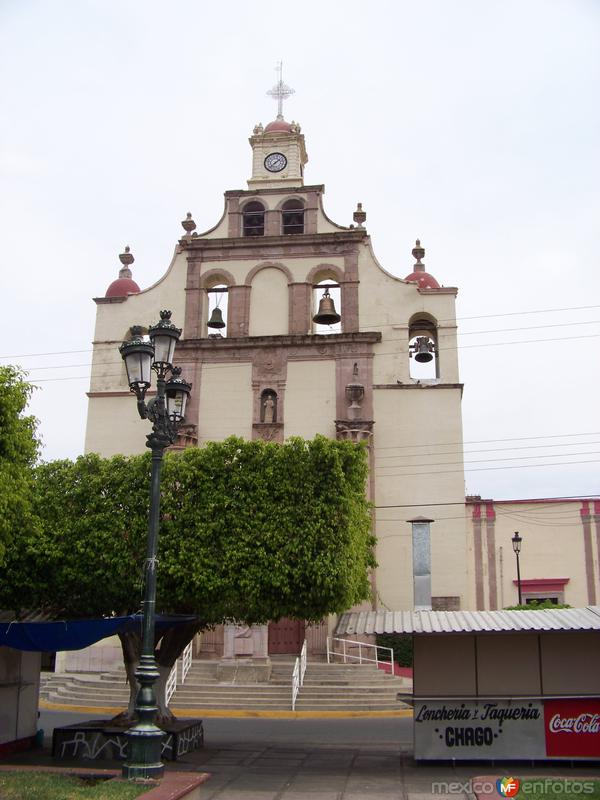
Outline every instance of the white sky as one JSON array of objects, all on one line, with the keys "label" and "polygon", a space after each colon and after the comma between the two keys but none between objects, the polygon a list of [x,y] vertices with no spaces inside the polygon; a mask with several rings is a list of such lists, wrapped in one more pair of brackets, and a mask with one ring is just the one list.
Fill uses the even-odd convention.
[{"label": "white sky", "polygon": [[[595,0],[459,0],[383,1],[222,3],[143,0],[0,0],[0,237],[3,340],[0,363],[21,363],[40,384],[30,409],[40,418],[46,459],[76,457],[83,448],[94,302],[118,274],[118,253],[129,243],[135,256],[134,279],[145,288],[165,272],[188,209],[202,231],[221,218],[224,190],[245,187],[251,164],[248,138],[255,123],[275,118],[276,105],[265,93],[276,82],[275,62],[284,59],[284,80],[297,91],[285,108],[286,118],[300,120],[308,148],[307,183],[326,183],[325,207],[332,220],[349,225],[357,201],[363,202],[376,255],[386,269],[403,277],[412,270],[411,250],[418,235],[426,249],[425,265],[443,285],[459,286],[460,350],[465,448],[468,462],[467,491],[498,499],[599,493],[600,205],[600,3]],[[492,448],[527,445],[537,448],[488,452]]]}]

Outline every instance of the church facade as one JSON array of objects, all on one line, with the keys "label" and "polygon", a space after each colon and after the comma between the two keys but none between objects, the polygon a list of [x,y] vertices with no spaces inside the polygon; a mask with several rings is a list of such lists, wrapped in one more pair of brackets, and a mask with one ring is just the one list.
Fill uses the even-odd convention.
[{"label": "church facade", "polygon": [[[161,309],[170,308],[175,325],[184,328],[175,359],[193,388],[186,413],[186,424],[177,446],[197,446],[232,435],[281,442],[292,436],[311,438],[317,434],[367,443],[370,465],[369,499],[373,502],[378,567],[372,576],[374,608],[473,608],[475,600],[464,507],[464,478],[460,448],[434,459],[451,465],[434,477],[427,466],[442,444],[462,442],[461,395],[456,351],[455,288],[442,286],[424,267],[424,247],[407,245],[406,279],[395,277],[377,262],[365,224],[367,215],[359,203],[350,226],[330,221],[323,207],[324,186],[305,183],[304,173],[308,158],[304,136],[298,124],[286,122],[281,114],[267,126],[257,125],[249,139],[252,161],[247,188],[226,191],[224,215],[211,229],[200,234],[190,213],[182,223],[184,233],[161,280],[142,291],[132,277],[133,254],[128,249],[120,256],[122,269],[103,297],[96,298],[97,312],[85,449],[105,456],[143,452],[145,440],[117,347],[131,336],[132,325],[145,329],[157,320]],[[321,647],[326,624],[314,636],[314,647]]]}]

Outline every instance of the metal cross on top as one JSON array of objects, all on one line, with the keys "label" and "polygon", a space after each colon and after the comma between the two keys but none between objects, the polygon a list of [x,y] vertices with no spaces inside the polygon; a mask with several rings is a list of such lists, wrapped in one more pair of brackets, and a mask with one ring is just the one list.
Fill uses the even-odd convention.
[{"label": "metal cross on top", "polygon": [[278,81],[273,88],[268,91],[267,95],[277,99],[278,105],[278,110],[277,119],[283,119],[283,115],[282,111],[283,105],[283,100],[288,98],[295,93],[295,90],[283,83],[282,76],[282,62],[280,61],[276,67],[279,77]]}]

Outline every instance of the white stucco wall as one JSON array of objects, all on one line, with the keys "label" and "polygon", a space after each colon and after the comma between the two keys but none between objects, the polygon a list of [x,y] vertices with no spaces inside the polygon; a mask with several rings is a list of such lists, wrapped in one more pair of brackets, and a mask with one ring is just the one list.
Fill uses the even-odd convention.
[{"label": "white stucco wall", "polygon": [[198,423],[198,443],[212,440],[220,441],[234,434],[250,440],[252,431],[252,401],[251,388],[252,366],[248,363],[240,364],[205,364],[202,369],[200,386],[199,419],[190,421]]},{"label": "white stucco wall", "polygon": [[250,302],[250,315],[249,336],[287,335],[289,331],[289,297],[288,280],[284,272],[278,268],[267,268],[261,270],[255,275],[251,285]]},{"label": "white stucco wall", "polygon": [[335,439],[335,362],[331,360],[321,361],[292,361],[288,363],[285,399],[285,437],[297,436],[312,438],[318,433]]}]

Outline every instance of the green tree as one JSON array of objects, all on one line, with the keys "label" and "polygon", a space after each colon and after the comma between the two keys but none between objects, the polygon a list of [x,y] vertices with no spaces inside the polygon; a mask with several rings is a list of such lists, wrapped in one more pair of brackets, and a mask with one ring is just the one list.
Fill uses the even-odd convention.
[{"label": "green tree", "polygon": [[[165,680],[176,658],[198,630],[229,620],[257,623],[288,616],[315,621],[330,613],[342,611],[370,596],[369,569],[374,566],[370,511],[364,492],[367,475],[365,449],[352,444],[319,437],[309,442],[295,438],[282,445],[234,438],[167,455],[163,469],[157,605],[164,612],[194,614],[195,623],[168,631],[157,644],[157,663]],[[34,507],[41,520],[41,528],[25,533],[18,548],[12,548],[5,570],[6,580],[0,573],[0,606],[18,609],[25,604],[47,609],[54,617],[83,617],[133,613],[140,608],[147,522],[150,455],[104,459],[94,455],[42,465],[36,469],[33,496]],[[121,636],[127,671],[132,674],[140,649],[138,634]]]},{"label": "green tree", "polygon": [[26,416],[25,412],[33,387],[26,381],[24,372],[12,366],[1,366],[0,371],[0,564],[4,560],[6,547],[14,543],[22,528],[35,526],[31,511],[31,493],[32,469],[37,459],[39,451],[39,441],[36,435],[37,421],[33,416]]}]

